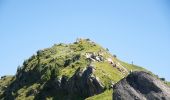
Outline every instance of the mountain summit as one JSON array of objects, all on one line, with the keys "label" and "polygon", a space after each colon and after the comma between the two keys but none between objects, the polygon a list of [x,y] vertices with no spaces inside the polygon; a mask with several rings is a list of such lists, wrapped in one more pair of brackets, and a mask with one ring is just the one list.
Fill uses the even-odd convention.
[{"label": "mountain summit", "polygon": [[[28,59],[24,61],[22,66],[19,66],[17,70],[16,75],[12,76],[5,76],[1,77],[0,84],[0,99],[3,100],[85,100],[83,99],[90,100],[112,100],[112,88],[115,87],[119,87],[116,85],[130,75],[134,71],[139,71],[150,72],[140,67],[133,64],[129,64],[122,61],[118,59],[116,55],[110,54],[108,49],[106,49],[88,39],[77,39],[75,43],[69,44],[63,44],[65,43],[56,44],[50,48],[42,50],[37,51],[36,55],[33,55]],[[120,98],[115,100],[121,100]],[[142,83],[145,79],[141,81]],[[124,91],[124,89],[121,90]]]}]

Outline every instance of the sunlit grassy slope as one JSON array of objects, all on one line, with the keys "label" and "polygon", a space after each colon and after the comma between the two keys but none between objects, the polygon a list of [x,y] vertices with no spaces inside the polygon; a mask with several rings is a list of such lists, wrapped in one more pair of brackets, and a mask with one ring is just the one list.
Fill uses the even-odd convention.
[{"label": "sunlit grassy slope", "polygon": [[[28,95],[30,92],[34,90],[39,91],[44,87],[44,83],[45,83],[50,80],[51,77],[56,77],[54,78],[60,79],[63,75],[67,77],[68,79],[72,77],[75,73],[77,69],[84,70],[87,66],[92,65],[95,69],[93,75],[97,77],[101,82],[105,88],[105,90],[103,93],[87,98],[87,100],[111,100],[112,90],[109,89],[111,85],[116,83],[128,75],[130,71],[148,71],[143,68],[138,66],[126,63],[118,59],[118,57],[113,56],[108,50],[93,42],[88,39],[80,39],[75,42],[71,44],[67,44],[59,43],[61,44],[56,44],[50,48],[45,48],[47,49],[37,51],[37,54],[32,56],[28,59],[24,61],[23,65],[17,69],[17,74],[13,77],[13,81],[11,77],[7,78],[3,80],[1,78],[0,83],[0,97],[4,96],[2,94],[4,90],[4,86],[6,86],[16,80],[22,81],[23,79],[27,81],[27,83],[26,84],[22,84],[22,86],[14,92],[12,94],[16,99],[17,100],[34,99],[34,95]],[[86,59],[85,53],[90,53],[88,52],[97,54],[101,52],[104,59],[103,61],[94,61],[92,62]],[[111,59],[117,66],[115,67],[107,61],[107,59]],[[49,94],[48,99],[53,99],[58,98],[54,96],[56,95],[50,95]],[[122,68],[127,71],[123,72],[119,70],[122,69]],[[24,73],[29,73],[29,75],[28,75]]]},{"label": "sunlit grassy slope", "polygon": [[7,87],[13,80],[13,76],[2,76],[2,78],[0,80],[0,97],[1,97],[4,91]]},{"label": "sunlit grassy slope", "polygon": [[106,90],[106,91],[100,94],[96,95],[93,96],[86,99],[84,100],[112,100],[112,90]]}]

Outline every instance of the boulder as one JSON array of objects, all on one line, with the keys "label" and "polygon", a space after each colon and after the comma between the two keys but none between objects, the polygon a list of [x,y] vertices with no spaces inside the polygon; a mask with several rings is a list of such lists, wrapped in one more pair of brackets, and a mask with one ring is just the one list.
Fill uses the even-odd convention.
[{"label": "boulder", "polygon": [[142,71],[140,72],[133,72],[125,78],[123,79],[119,82],[113,86],[114,93],[113,94],[113,100],[170,100],[170,88],[165,84],[157,78],[148,73]]}]

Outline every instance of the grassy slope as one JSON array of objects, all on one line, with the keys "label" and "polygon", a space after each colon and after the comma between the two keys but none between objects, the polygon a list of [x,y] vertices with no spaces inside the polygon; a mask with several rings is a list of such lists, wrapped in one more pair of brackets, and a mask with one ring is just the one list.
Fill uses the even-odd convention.
[{"label": "grassy slope", "polygon": [[[128,70],[128,71],[133,70],[142,70],[146,71],[146,70],[142,68],[135,65],[132,65],[121,61],[116,58],[113,57],[110,53],[100,46],[90,41],[84,40],[77,42],[69,45],[63,44],[54,45],[53,47],[38,51],[37,55],[34,55],[27,60],[25,60],[21,70],[26,72],[33,71],[37,70],[37,64],[40,71],[40,69],[45,71],[47,67],[48,69],[46,70],[50,70],[49,66],[53,66],[57,64],[57,66],[59,69],[59,76],[57,77],[61,77],[63,75],[67,76],[68,78],[72,76],[79,67],[83,70],[89,63],[85,60],[85,58],[84,54],[87,52],[97,52],[101,50],[104,52],[104,58],[111,58],[113,61],[118,62]],[[111,96],[111,90],[108,90],[108,89],[112,83],[116,83],[117,82],[126,76],[129,73],[124,74],[119,71],[115,68],[110,65],[107,61],[103,61],[105,62],[94,62],[93,61],[92,66],[93,64],[96,70],[94,73],[95,76],[98,77],[103,84],[106,88],[107,90],[103,93],[89,98],[86,100],[110,100]],[[17,98],[17,100],[23,99],[26,98],[26,97],[31,99],[35,97],[32,96],[28,97],[25,95],[30,91],[35,89],[39,87],[39,84],[37,83],[34,84],[28,87],[24,87],[19,90],[18,90],[16,94],[19,94]],[[66,66],[68,67],[63,67],[66,60],[71,59],[76,55],[80,55],[80,59],[79,60],[74,62],[69,62],[71,63]],[[42,76],[43,78],[46,72],[42,73],[41,71]],[[37,60],[40,59],[40,61]],[[1,83],[0,83],[0,84],[4,85]]]},{"label": "grassy slope", "polygon": [[148,71],[142,67],[135,65],[129,64],[120,60],[117,59],[118,63],[119,62],[124,66],[130,71],[132,70],[133,71],[139,71],[137,70],[142,71]]},{"label": "grassy slope", "polygon": [[167,82],[167,84],[170,88],[170,82]]},{"label": "grassy slope", "polygon": [[28,96],[27,94],[34,90],[35,90],[40,87],[40,84],[35,83],[35,84],[30,85],[32,86],[26,87],[26,86],[17,91],[18,96],[17,96],[16,100],[21,100],[25,99],[26,96],[27,100],[33,100],[34,98],[34,96],[32,95]]},{"label": "grassy slope", "polygon": [[13,80],[13,76],[5,76],[4,78],[0,79],[0,98],[6,88]]},{"label": "grassy slope", "polygon": [[92,97],[90,97],[84,100],[112,100],[112,90],[106,90],[106,91],[100,94],[96,95]]},{"label": "grassy slope", "polygon": [[95,76],[99,77],[99,78],[104,85],[108,88],[109,88],[109,87],[113,82],[116,83],[117,82],[124,77],[126,76],[124,75],[119,71],[115,68],[110,65],[109,63],[105,62],[95,62],[94,65],[96,66],[94,66],[96,70],[94,73]]},{"label": "grassy slope", "polygon": [[[112,100],[112,90],[106,90],[105,92],[88,98],[85,100]],[[125,62],[121,61],[117,59],[116,60],[120,63],[130,71],[130,70],[135,71],[146,71],[149,72],[147,70],[143,68],[136,65],[129,64]],[[123,78],[119,76],[122,76],[120,75],[113,75],[116,74],[120,73],[115,70],[111,69],[111,67],[107,67],[109,66],[103,68],[107,68],[103,70],[106,70],[111,71],[112,75],[110,76],[113,77],[109,79],[114,80],[116,81],[113,82],[117,82],[121,79]],[[105,65],[107,65],[106,63]],[[105,77],[104,79],[106,79]],[[116,78],[117,80],[115,80]]]}]

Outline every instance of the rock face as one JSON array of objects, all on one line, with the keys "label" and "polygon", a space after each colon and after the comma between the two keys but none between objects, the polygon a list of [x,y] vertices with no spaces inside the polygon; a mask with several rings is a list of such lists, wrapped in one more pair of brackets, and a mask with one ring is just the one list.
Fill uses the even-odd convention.
[{"label": "rock face", "polygon": [[114,85],[113,90],[114,90],[113,95],[113,100],[170,100],[170,88],[163,83],[163,82],[149,74],[149,73],[144,72],[140,71],[142,72],[133,72],[125,78],[121,80],[121,81]]},{"label": "rock face", "polygon": [[93,70],[94,70],[93,66],[90,66],[86,68],[83,72],[79,71],[76,73],[75,74],[69,81],[68,83],[70,88],[72,88],[68,90],[70,94],[71,93],[78,93],[79,95],[87,97],[92,96],[96,94],[102,93],[104,91],[104,87],[101,83],[98,78],[93,75]]},{"label": "rock face", "polygon": [[[75,99],[71,96],[78,96],[85,99],[86,98],[90,96],[92,96],[103,92],[104,91],[104,87],[98,78],[93,75],[94,68],[92,67],[94,66],[88,66],[82,71],[79,69],[77,69],[76,73],[70,78],[69,79],[65,76],[62,76],[62,78],[58,80],[51,80],[45,84],[45,88],[36,96],[36,99],[40,100],[38,99],[44,100],[44,99],[48,93],[46,92],[50,92],[53,91],[58,94],[61,93],[62,93],[67,96],[65,96],[64,100],[71,100]],[[49,91],[46,91],[47,90]]]}]

